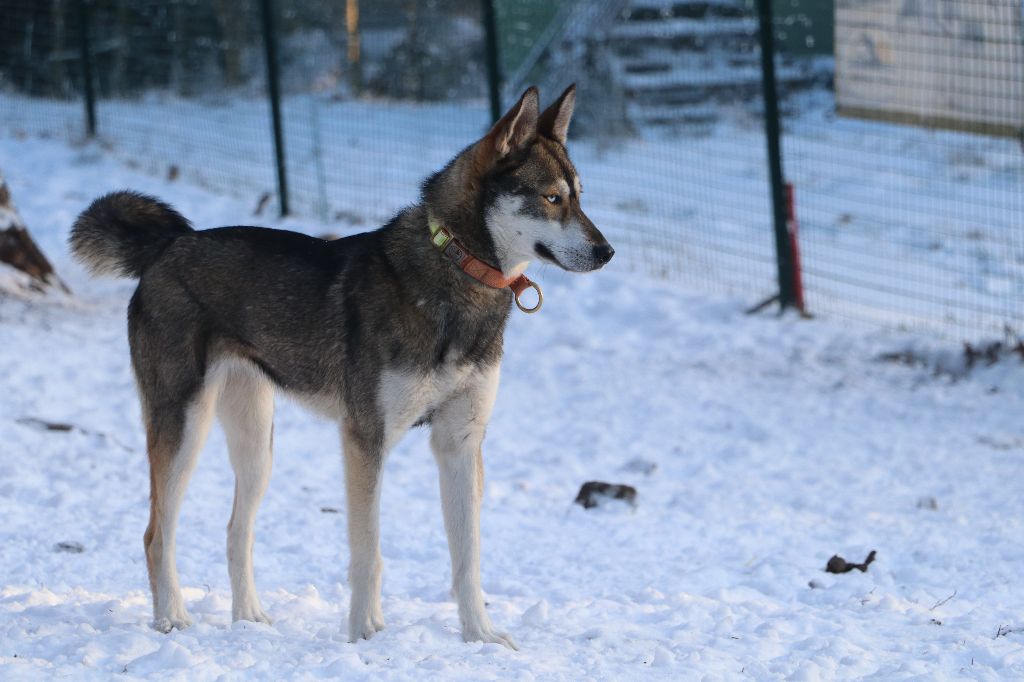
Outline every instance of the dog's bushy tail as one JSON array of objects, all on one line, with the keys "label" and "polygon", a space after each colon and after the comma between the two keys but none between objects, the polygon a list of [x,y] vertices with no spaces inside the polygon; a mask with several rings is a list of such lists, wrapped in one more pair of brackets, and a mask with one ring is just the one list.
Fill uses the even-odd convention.
[{"label": "dog's bushy tail", "polygon": [[166,247],[178,237],[193,232],[190,222],[168,205],[152,197],[132,191],[118,191],[98,198],[80,215],[73,226],[69,240],[72,252],[93,274],[109,274],[131,278],[139,278],[145,270],[155,262]]}]

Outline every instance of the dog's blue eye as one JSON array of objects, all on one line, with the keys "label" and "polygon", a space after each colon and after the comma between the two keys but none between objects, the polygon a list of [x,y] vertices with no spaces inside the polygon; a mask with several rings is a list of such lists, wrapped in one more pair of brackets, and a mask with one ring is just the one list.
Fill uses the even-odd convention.
[{"label": "dog's blue eye", "polygon": [[556,204],[560,203],[561,199],[560,195],[548,195],[544,198],[551,204]]}]

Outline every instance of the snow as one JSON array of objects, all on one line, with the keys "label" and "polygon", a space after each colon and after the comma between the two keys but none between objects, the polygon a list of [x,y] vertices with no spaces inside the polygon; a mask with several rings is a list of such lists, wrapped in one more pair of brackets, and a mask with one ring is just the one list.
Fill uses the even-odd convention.
[{"label": "snow", "polygon": [[[257,679],[675,680],[790,679],[1006,679],[1024,677],[1024,596],[1019,577],[1024,551],[1024,433],[1024,368],[1010,360],[955,376],[877,360],[880,354],[908,350],[945,358],[954,350],[928,338],[785,317],[743,315],[744,300],[702,296],[627,268],[635,241],[612,239],[620,254],[604,272],[575,277],[550,268],[530,268],[546,292],[540,315],[512,314],[499,398],[484,447],[487,471],[482,528],[483,583],[493,621],[516,639],[521,651],[460,641],[434,469],[423,429],[410,433],[386,461],[382,521],[385,630],[369,641],[348,644],[344,498],[336,429],[285,400],[278,400],[275,472],[256,524],[256,582],[273,626],[231,622],[224,542],[233,484],[222,435],[214,432],[188,490],[179,529],[178,564],[194,627],[167,635],[153,632],[142,540],[148,512],[148,473],[123,320],[133,282],[89,279],[68,255],[64,242],[75,215],[100,193],[126,186],[166,198],[202,228],[251,221],[252,202],[132,170],[99,148],[0,136],[0,157],[20,213],[75,295],[0,297],[0,565],[0,677],[8,681],[46,678],[206,680],[241,676]],[[629,484],[638,489],[637,507],[616,503],[586,511],[571,502],[588,479]],[[599,196],[607,187],[591,183],[583,200],[603,206],[594,220],[626,223],[633,212]],[[822,570],[833,553],[860,562],[871,549],[879,555],[866,573],[828,574]],[[293,219],[277,224],[316,233],[322,226]],[[71,431],[51,431],[30,419],[71,424]],[[83,553],[55,552],[59,542],[81,542]]]}]

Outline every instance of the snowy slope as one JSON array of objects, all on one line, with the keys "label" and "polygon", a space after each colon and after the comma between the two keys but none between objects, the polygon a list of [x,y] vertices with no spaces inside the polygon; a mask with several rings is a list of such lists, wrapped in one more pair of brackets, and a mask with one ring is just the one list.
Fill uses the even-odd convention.
[{"label": "snowy slope", "polygon": [[[131,171],[92,148],[72,149],[51,141],[0,139],[0,158],[22,216],[75,292],[73,299],[0,298],[0,668],[3,680],[71,679],[442,679],[1007,679],[1024,677],[1024,592],[1019,577],[1024,551],[1024,369],[1008,361],[957,380],[875,360],[880,353],[911,347],[942,353],[925,339],[773,317],[745,317],[738,301],[702,298],[625,270],[618,262],[592,276],[570,276],[549,268],[534,273],[545,288],[545,309],[539,316],[512,315],[499,399],[485,445],[487,476],[483,520],[483,582],[493,620],[519,642],[520,652],[460,641],[455,607],[448,597],[448,564],[434,468],[423,430],[411,433],[387,461],[383,497],[384,612],[389,626],[371,641],[347,644],[343,487],[335,428],[281,399],[278,403],[275,474],[257,522],[256,581],[273,626],[231,623],[224,543],[232,482],[222,435],[213,434],[186,497],[179,536],[179,569],[195,627],[166,636],[153,631],[141,540],[148,513],[148,475],[124,329],[131,282],[89,279],[67,256],[64,241],[74,216],[98,193],[125,186],[159,194],[203,227],[250,221],[251,204]],[[640,491],[636,511],[622,504],[586,511],[571,503],[581,483],[593,479],[633,484]],[[858,562],[873,548],[879,557],[866,573],[826,574],[822,568],[834,552]],[[45,430],[26,418],[69,423],[70,432]],[[636,458],[658,465],[649,475],[626,466]],[[81,554],[54,551],[59,542],[81,542]]]}]

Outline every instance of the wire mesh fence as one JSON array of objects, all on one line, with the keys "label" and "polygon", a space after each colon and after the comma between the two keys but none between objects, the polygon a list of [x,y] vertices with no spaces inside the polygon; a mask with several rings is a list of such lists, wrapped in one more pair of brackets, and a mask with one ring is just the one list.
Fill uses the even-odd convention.
[{"label": "wire mesh fence", "polygon": [[836,39],[833,87],[799,101],[786,125],[786,173],[797,187],[809,306],[818,312],[918,329],[939,329],[960,338],[1001,335],[1006,324],[1021,334],[1024,321],[1024,34],[1024,6],[1017,0],[968,0],[927,3],[872,3],[844,0],[836,3],[835,16],[821,18],[834,22]]},{"label": "wire mesh fence", "polygon": [[[293,213],[365,229],[380,224],[416,196],[420,181],[486,130],[495,94],[507,106],[530,83],[549,101],[574,80],[580,85],[570,148],[586,187],[585,208],[634,266],[699,287],[760,300],[778,289],[773,194],[766,151],[764,86],[757,7],[753,0],[520,0],[333,0],[170,0],[8,0],[0,21],[0,131],[82,140],[88,136],[85,85],[94,87],[96,136],[110,151],[151,172],[186,179],[251,199],[254,213],[265,216],[278,209],[284,188]],[[782,169],[794,188],[809,311],[973,340],[1024,327],[1024,111],[1024,13],[1018,0],[915,3],[898,0],[787,1],[774,3],[775,80],[782,119]],[[488,80],[486,7],[493,7],[499,84]],[[277,82],[281,145],[276,144],[268,82]],[[279,187],[277,152],[287,186]]]}]

